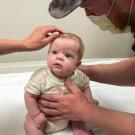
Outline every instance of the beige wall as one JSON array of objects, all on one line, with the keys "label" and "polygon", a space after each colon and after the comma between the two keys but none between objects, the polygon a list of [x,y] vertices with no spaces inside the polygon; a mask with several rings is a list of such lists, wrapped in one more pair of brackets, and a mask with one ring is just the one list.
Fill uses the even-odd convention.
[{"label": "beige wall", "polygon": [[[24,38],[36,27],[42,25],[46,25],[51,24],[56,25],[61,28],[65,30],[67,32],[72,32],[78,34],[83,40],[85,44],[85,49],[86,49],[85,53],[84,58],[98,58],[119,57],[130,57],[134,55],[134,53],[131,49],[131,47],[133,40],[132,35],[128,34],[118,35],[113,35],[108,32],[103,32],[98,29],[97,26],[93,25],[86,17],[83,9],[79,8],[72,13],[72,14],[68,16],[63,19],[59,20],[52,18],[48,13],[48,5],[51,0],[0,0],[0,38],[4,38],[17,39],[19,40]],[[41,60],[45,59],[47,55],[47,48],[45,48],[39,51],[28,53],[17,53],[6,55],[0,56],[0,62],[7,62],[22,61]]]}]

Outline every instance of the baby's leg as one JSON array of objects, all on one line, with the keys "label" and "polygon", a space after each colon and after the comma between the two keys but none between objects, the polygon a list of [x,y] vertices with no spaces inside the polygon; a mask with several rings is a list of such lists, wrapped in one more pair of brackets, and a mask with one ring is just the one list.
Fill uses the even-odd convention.
[{"label": "baby's leg", "polygon": [[92,130],[86,130],[86,124],[83,122],[78,121],[76,122],[72,122],[72,125],[73,135],[95,135],[93,131],[92,133]]},{"label": "baby's leg", "polygon": [[37,128],[34,122],[31,118],[28,113],[27,113],[24,124],[24,128],[26,135],[44,135],[43,131],[41,129]]}]

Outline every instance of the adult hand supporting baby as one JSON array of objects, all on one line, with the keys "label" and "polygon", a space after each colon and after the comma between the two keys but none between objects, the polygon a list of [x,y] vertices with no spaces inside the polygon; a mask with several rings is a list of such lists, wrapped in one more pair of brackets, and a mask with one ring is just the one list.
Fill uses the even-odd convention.
[{"label": "adult hand supporting baby", "polygon": [[[83,121],[91,124],[99,128],[109,135],[134,135],[135,131],[134,126],[135,122],[135,118],[134,114],[119,112],[120,111],[109,110],[100,106],[98,106],[89,102],[88,101],[87,99],[75,84],[70,83],[72,82],[66,81],[65,84],[67,88],[72,92],[68,94],[44,95],[41,95],[41,99],[39,101],[41,112],[42,110],[45,114],[48,120],[60,120],[64,119],[76,121]],[[122,130],[124,126],[125,129],[126,127],[126,130]],[[118,123],[122,120],[121,124]]]},{"label": "adult hand supporting baby", "polygon": [[[41,99],[39,101],[41,112],[42,110],[45,114],[48,120],[59,120],[64,119],[78,121],[87,121],[86,119],[90,116],[86,116],[93,113],[94,112],[93,109],[97,106],[91,103],[90,103],[81,91],[77,86],[69,81],[65,81],[66,88],[67,87],[70,91],[72,93],[64,94],[49,94],[51,95],[43,94],[41,95]],[[92,113],[91,111],[92,109]]]}]

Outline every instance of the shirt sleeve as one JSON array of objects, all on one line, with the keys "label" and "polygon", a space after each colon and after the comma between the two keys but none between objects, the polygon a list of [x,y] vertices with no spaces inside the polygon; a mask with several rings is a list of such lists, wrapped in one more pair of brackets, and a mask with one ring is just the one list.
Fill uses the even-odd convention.
[{"label": "shirt sleeve", "polygon": [[42,91],[42,85],[44,84],[45,86],[45,81],[43,75],[43,71],[44,70],[40,69],[36,71],[35,71],[28,82],[24,89],[26,92],[36,95],[40,95]]},{"label": "shirt sleeve", "polygon": [[90,80],[88,76],[84,73],[82,71],[78,70],[78,75],[79,73],[78,77],[79,75],[79,87],[83,90],[84,90],[89,87],[90,87]]}]

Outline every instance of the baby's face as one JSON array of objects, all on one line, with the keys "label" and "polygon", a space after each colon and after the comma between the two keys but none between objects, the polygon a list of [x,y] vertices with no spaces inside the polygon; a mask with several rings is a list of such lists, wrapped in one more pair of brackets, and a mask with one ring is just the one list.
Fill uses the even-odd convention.
[{"label": "baby's face", "polygon": [[76,40],[63,38],[58,38],[54,40],[49,50],[48,56],[47,60],[48,66],[53,74],[60,78],[66,79],[67,78],[71,75],[72,75],[73,72],[79,64],[80,60],[77,58],[79,58],[78,55],[80,45],[79,44]]}]

